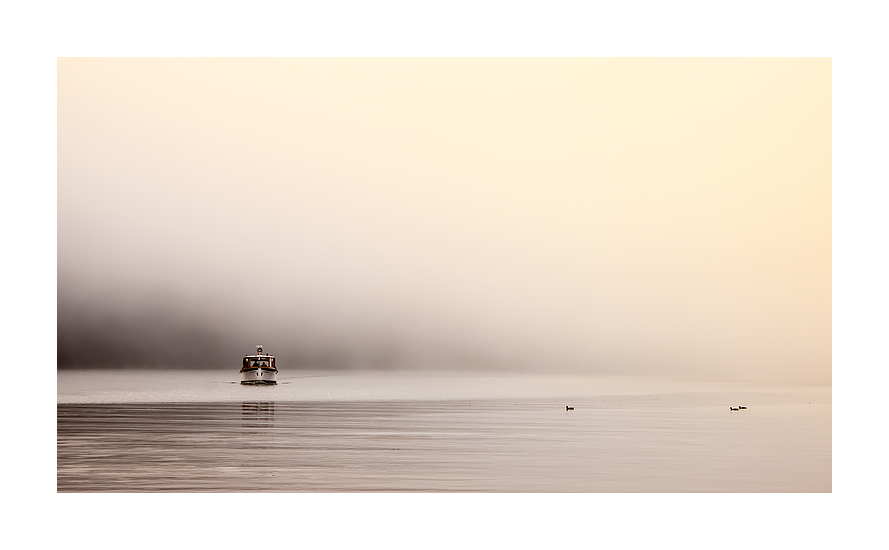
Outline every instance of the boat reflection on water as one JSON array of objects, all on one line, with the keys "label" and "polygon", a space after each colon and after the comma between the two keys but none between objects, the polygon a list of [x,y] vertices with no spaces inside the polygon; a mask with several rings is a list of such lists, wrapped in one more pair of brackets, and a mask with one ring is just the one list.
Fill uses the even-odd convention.
[{"label": "boat reflection on water", "polygon": [[242,426],[253,428],[270,428],[274,426],[275,402],[242,402],[241,407],[241,414]]}]

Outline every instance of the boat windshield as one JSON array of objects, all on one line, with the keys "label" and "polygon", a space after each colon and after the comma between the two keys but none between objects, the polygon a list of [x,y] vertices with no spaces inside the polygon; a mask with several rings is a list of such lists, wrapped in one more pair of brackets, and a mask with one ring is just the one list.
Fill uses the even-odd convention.
[{"label": "boat windshield", "polygon": [[248,359],[248,363],[250,367],[269,367],[270,365],[269,359],[262,358],[260,359]]}]

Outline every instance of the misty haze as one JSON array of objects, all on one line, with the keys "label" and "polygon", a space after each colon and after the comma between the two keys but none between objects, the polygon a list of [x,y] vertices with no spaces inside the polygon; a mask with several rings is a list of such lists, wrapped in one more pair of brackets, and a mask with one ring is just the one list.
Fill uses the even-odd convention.
[{"label": "misty haze", "polygon": [[240,357],[261,343],[288,369],[410,369],[639,374],[831,384],[831,72],[829,60],[350,59],[59,59],[58,69],[58,367],[146,367],[237,368]]},{"label": "misty haze", "polygon": [[832,486],[831,289],[831,63],[829,59],[59,59],[58,64],[58,270],[57,491],[62,492],[211,491],[831,492]]}]

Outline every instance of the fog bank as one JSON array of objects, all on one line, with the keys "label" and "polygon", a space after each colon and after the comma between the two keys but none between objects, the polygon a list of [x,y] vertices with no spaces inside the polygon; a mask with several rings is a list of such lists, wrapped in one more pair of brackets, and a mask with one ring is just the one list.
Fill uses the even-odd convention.
[{"label": "fog bank", "polygon": [[829,384],[831,375],[831,69],[830,60],[343,59],[59,59],[58,164],[59,366],[233,367],[258,343],[279,357],[279,366],[297,368],[500,369],[587,373],[691,375],[712,379],[755,379]]}]

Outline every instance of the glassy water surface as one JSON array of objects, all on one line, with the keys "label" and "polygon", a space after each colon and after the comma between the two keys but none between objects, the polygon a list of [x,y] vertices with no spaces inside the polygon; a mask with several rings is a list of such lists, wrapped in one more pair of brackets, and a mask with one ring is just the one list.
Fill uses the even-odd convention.
[{"label": "glassy water surface", "polygon": [[[118,372],[104,379],[102,371],[59,372],[58,405],[58,488],[59,492],[326,491],[717,492],[831,492],[831,388],[773,388],[663,383],[657,380],[592,377],[542,377],[379,373],[293,377],[274,388],[246,388],[233,383],[231,373],[196,372],[168,378],[155,371]],[[736,405],[747,405],[747,410],[729,411]],[[191,400],[175,400],[174,396],[191,395]],[[413,389],[417,399],[404,398]]]}]

